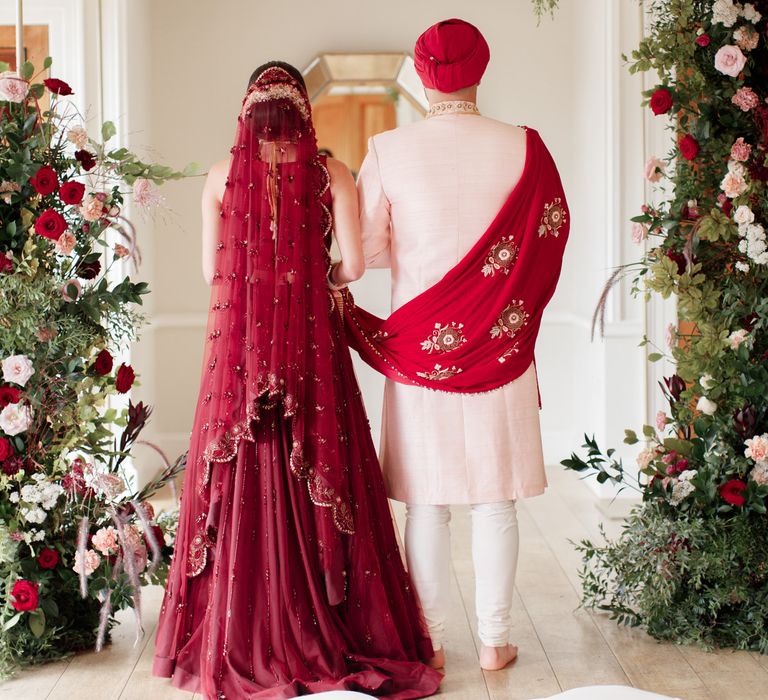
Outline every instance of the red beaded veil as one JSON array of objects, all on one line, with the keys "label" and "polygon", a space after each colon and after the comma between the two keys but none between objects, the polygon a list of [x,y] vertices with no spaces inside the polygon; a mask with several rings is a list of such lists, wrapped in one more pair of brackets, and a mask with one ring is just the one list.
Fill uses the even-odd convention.
[{"label": "red beaded veil", "polygon": [[[355,532],[345,474],[343,435],[337,425],[334,368],[331,307],[326,281],[331,224],[329,178],[324,159],[318,156],[310,105],[304,88],[283,68],[269,68],[251,85],[242,105],[224,197],[201,385],[188,462],[200,476],[186,487],[185,497],[197,500],[197,523],[188,549],[187,576],[196,576],[205,568],[208,554],[215,541],[218,503],[211,481],[216,470],[229,468],[241,441],[254,441],[253,430],[266,410],[276,410],[291,423],[290,468],[295,478],[304,481],[314,504],[318,545],[327,579],[341,576],[341,565],[332,554],[339,551],[339,534]],[[342,593],[335,589],[330,597],[337,599]]]}]

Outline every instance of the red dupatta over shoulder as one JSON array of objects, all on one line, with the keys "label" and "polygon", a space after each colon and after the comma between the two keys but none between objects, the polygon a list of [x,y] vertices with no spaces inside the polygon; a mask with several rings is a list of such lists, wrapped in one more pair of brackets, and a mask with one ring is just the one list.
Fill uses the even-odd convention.
[{"label": "red dupatta over shoulder", "polygon": [[386,376],[398,382],[449,392],[468,393],[486,392],[503,386],[521,376],[534,360],[534,350],[543,312],[556,289],[569,230],[570,218],[559,174],[550,154],[536,130],[527,129],[526,163],[520,180],[490,226],[469,253],[437,283],[383,320],[356,306],[348,289],[337,295],[350,343],[367,363]]}]

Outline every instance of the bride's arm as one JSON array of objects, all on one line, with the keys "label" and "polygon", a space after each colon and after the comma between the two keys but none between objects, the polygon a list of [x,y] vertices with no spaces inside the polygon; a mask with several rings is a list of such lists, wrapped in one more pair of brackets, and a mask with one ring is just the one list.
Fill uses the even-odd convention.
[{"label": "bride's arm", "polygon": [[341,261],[332,269],[330,281],[334,284],[344,284],[357,280],[363,275],[365,268],[360,230],[357,192],[354,179],[346,165],[329,157],[328,162],[333,200],[334,233],[341,253]]},{"label": "bride's arm", "polygon": [[216,248],[218,244],[220,235],[221,217],[220,213],[226,179],[229,169],[229,159],[217,162],[210,169],[204,187],[202,197],[202,269],[204,278],[208,286],[212,284],[215,271]]}]

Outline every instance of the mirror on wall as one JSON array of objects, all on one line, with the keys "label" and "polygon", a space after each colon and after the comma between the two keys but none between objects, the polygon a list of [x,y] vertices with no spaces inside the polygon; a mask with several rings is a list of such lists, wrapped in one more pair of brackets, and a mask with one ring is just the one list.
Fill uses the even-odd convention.
[{"label": "mirror on wall", "polygon": [[317,56],[303,72],[313,107],[313,119],[317,135],[318,147],[344,163],[356,174],[367,151],[368,138],[376,134],[421,119],[428,107],[421,83],[415,70],[413,59],[406,53],[324,53]]}]

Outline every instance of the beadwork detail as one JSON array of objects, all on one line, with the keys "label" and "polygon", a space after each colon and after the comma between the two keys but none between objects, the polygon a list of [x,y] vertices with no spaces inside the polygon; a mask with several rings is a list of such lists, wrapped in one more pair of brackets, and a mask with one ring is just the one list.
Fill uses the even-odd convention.
[{"label": "beadwork detail", "polygon": [[482,270],[483,276],[494,276],[496,272],[500,271],[507,275],[509,274],[517,258],[519,251],[519,247],[513,242],[513,237],[510,235],[502,238],[489,252]]},{"label": "beadwork detail", "polygon": [[429,338],[428,338],[421,343],[421,349],[432,354],[433,352],[446,353],[455,350],[467,341],[463,331],[464,324],[452,322],[442,325],[438,322]]},{"label": "beadwork detail", "polygon": [[545,237],[550,234],[557,238],[559,234],[559,229],[567,222],[566,212],[562,204],[561,198],[557,197],[552,202],[545,204],[544,212],[542,216],[541,223],[538,229],[538,236]]},{"label": "beadwork detail", "polygon": [[467,114],[480,115],[480,110],[474,102],[466,101],[446,101],[433,104],[426,114],[426,119],[445,114]]}]

